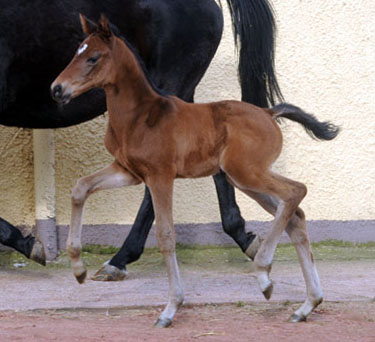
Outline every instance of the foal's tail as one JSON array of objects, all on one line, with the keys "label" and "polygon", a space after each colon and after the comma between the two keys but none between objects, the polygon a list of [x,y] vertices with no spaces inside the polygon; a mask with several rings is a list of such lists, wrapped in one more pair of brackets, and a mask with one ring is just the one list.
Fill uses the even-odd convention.
[{"label": "foal's tail", "polygon": [[313,138],[324,140],[332,140],[339,134],[340,128],[328,121],[326,122],[322,122],[318,121],[314,115],[306,113],[298,107],[290,104],[282,103],[270,108],[274,118],[278,118],[283,117],[293,121],[295,121],[303,125],[307,133]]}]

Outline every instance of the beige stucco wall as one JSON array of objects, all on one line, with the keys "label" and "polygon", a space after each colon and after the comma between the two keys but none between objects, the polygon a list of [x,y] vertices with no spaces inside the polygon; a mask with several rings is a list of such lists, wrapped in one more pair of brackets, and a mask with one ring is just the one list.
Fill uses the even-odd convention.
[{"label": "beige stucco wall", "polygon": [[[278,78],[286,100],[316,114],[321,120],[331,120],[343,127],[340,136],[334,142],[318,142],[311,140],[297,124],[288,122],[282,128],[285,135],[285,143],[283,153],[274,168],[282,174],[308,184],[309,193],[302,205],[309,219],[348,220],[375,219],[375,99],[375,79],[373,72],[375,61],[375,3],[371,0],[342,0],[288,1],[274,0],[278,27],[276,63]],[[76,179],[95,171],[109,163],[111,159],[102,144],[106,119],[101,117],[94,121],[75,127],[55,131],[56,157],[56,212],[58,224],[68,224],[70,215],[70,191]],[[3,149],[18,129],[0,127],[0,150],[1,154],[0,173],[0,204],[1,216],[16,224],[34,225],[33,168],[31,134],[29,130],[21,131],[4,154]],[[217,54],[207,74],[197,90],[196,100],[202,102],[231,98],[240,99],[240,93],[237,81],[235,59],[230,20],[226,14],[226,25],[223,39]],[[212,179],[207,179],[176,181],[174,214],[176,223],[199,223],[220,221],[216,196]],[[88,201],[84,223],[89,224],[116,223],[132,223],[143,196],[143,185],[132,188],[107,191],[93,195]],[[265,220],[270,218],[242,194],[238,194],[238,202],[246,220]]]},{"label": "beige stucco wall", "polygon": [[32,138],[32,131],[15,128],[7,128],[0,126],[0,212],[0,216],[18,225],[33,224],[34,220],[34,188]]}]

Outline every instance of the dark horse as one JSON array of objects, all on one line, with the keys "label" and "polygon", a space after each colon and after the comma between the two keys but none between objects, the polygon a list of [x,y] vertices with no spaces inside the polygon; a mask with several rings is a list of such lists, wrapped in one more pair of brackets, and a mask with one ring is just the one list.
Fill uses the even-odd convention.
[{"label": "dark horse", "polygon": [[[36,128],[57,128],[78,124],[98,116],[106,110],[104,91],[94,90],[63,107],[57,105],[50,99],[49,86],[55,76],[70,60],[83,37],[77,14],[81,11],[96,20],[102,12],[108,17],[138,50],[156,86],[189,102],[193,101],[195,88],[205,72],[216,51],[221,38],[223,23],[222,11],[213,0],[130,0],[126,1],[110,0],[66,0],[62,1],[18,0],[11,1],[0,0],[1,11],[0,16],[0,125]],[[242,92],[242,100],[264,107],[281,95],[274,73],[274,18],[268,0],[227,0],[231,13],[236,40],[239,46],[239,75]],[[143,252],[145,242],[154,218],[153,206],[148,188],[132,229],[121,249],[97,275],[97,281],[124,278],[126,264],[137,260]],[[227,182],[224,173],[218,173],[214,178],[218,195],[223,228],[250,257],[254,255],[256,235],[244,231],[244,221],[235,200],[234,188]],[[29,258],[36,241],[30,237],[24,240],[18,230],[3,219],[0,223],[0,243],[14,247]]]}]

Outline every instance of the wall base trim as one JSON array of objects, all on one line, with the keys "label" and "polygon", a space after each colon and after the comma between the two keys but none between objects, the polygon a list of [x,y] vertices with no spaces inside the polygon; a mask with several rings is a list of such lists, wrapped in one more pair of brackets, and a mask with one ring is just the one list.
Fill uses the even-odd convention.
[{"label": "wall base trim", "polygon": [[[316,242],[330,240],[341,240],[355,243],[375,241],[375,220],[357,220],[349,221],[327,220],[314,220],[307,222],[307,227],[310,238],[312,242]],[[235,245],[232,239],[224,233],[222,228],[221,223],[207,223],[203,224],[176,224],[177,240],[178,243],[191,245]],[[95,244],[108,245],[120,247],[131,229],[131,225],[104,224],[98,225],[84,225],[82,233],[83,244]],[[270,227],[270,222],[256,221],[248,221],[246,224],[246,231],[250,230],[264,237]],[[57,225],[58,247],[64,250],[68,232],[68,225]],[[146,247],[153,247],[157,245],[155,233],[155,227],[153,227],[146,242]],[[280,243],[285,243],[290,242],[289,238],[286,233],[283,233]]]},{"label": "wall base trim", "polygon": [[[355,220],[349,221],[327,220],[313,220],[307,222],[307,227],[310,238],[312,242],[317,242],[331,240],[341,240],[354,243],[375,242],[375,220]],[[235,245],[232,239],[224,233],[222,228],[221,223],[207,223],[203,224],[176,224],[177,242],[181,244],[194,245]],[[82,238],[84,244],[99,244],[120,247],[131,229],[131,225],[109,224],[101,224],[97,225],[83,225]],[[255,221],[248,221],[246,224],[246,231],[252,231],[264,237],[267,232],[271,222]],[[57,247],[64,250],[69,228],[67,225],[56,225],[57,241]],[[146,242],[146,247],[152,247],[157,246],[155,231],[155,227],[153,227]],[[283,233],[280,243],[288,243],[290,241],[286,233]],[[19,227],[25,234],[30,233],[32,227]],[[45,228],[52,227],[52,222],[44,222]],[[0,250],[9,250],[11,249],[0,244]],[[35,233],[35,226],[33,230]]]},{"label": "wall base trim", "polygon": [[53,260],[57,257],[58,253],[58,246],[56,221],[52,218],[47,219],[37,219],[35,224],[34,231],[39,238],[42,242],[44,244],[47,262]]}]

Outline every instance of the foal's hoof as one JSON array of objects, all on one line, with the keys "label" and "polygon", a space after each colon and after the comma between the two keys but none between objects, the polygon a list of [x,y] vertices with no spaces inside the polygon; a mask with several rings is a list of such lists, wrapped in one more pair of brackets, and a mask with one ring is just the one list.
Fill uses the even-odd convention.
[{"label": "foal's hoof", "polygon": [[108,264],[108,262],[107,261],[91,278],[92,280],[97,281],[119,281],[123,280],[126,276],[127,275],[127,271],[125,270],[121,270],[118,268],[112,265]]},{"label": "foal's hoof", "polygon": [[83,284],[86,278],[87,274],[87,270],[86,269],[82,271],[84,272],[76,273],[74,274],[79,284]]},{"label": "foal's hoof", "polygon": [[159,318],[156,322],[155,325],[156,327],[161,328],[166,328],[170,326],[171,326],[172,322],[172,320],[165,318],[167,319],[163,319]]},{"label": "foal's hoof", "polygon": [[269,300],[271,297],[273,290],[273,283],[271,282],[266,288],[266,289],[262,291],[263,294],[266,299]]},{"label": "foal's hoof", "polygon": [[301,315],[293,314],[293,316],[292,314],[288,320],[288,322],[295,323],[301,322],[305,322],[306,321],[306,317],[305,315]]},{"label": "foal's hoof", "polygon": [[79,284],[83,284],[85,280],[87,275],[87,271],[85,266],[82,261],[83,260],[78,260],[80,261],[72,262],[72,267],[74,275]]},{"label": "foal's hoof", "polygon": [[39,239],[35,238],[34,243],[32,250],[30,254],[30,259],[44,266],[46,265],[46,257],[43,244],[42,243]]},{"label": "foal's hoof", "polygon": [[250,259],[254,261],[256,253],[257,253],[260,247],[262,241],[261,240],[257,234],[251,243],[246,250],[245,253]]}]

